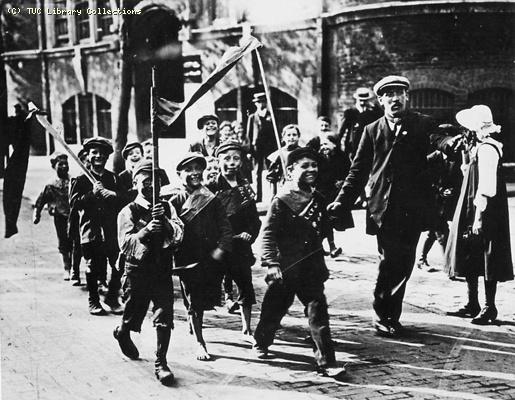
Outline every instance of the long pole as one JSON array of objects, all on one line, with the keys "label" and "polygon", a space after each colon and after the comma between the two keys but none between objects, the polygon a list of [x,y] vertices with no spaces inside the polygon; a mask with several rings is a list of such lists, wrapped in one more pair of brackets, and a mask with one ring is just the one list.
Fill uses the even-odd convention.
[{"label": "long pole", "polygon": [[159,137],[156,131],[156,122],[157,118],[156,113],[156,104],[155,97],[156,99],[155,77],[156,67],[152,65],[152,83],[150,97],[150,101],[151,133],[153,149],[152,158],[153,166],[152,170],[153,192],[153,205],[156,205],[159,201],[159,197],[160,191],[158,171],[159,171],[159,145],[158,141]]},{"label": "long pole", "polygon": [[281,147],[281,142],[277,126],[274,112],[272,106],[270,91],[267,82],[263,65],[259,52],[256,48],[255,52],[257,59],[261,75],[263,85],[267,101],[267,105],[271,115],[272,123],[274,131],[274,135],[279,152],[279,156],[280,158],[284,176],[286,177],[287,170],[286,169],[286,161],[284,158],[284,154],[280,151]]},{"label": "long pole", "polygon": [[57,130],[53,127],[44,115],[38,114],[39,110],[34,103],[30,102],[28,103],[29,110],[29,116],[26,118],[28,119],[35,114],[37,120],[44,129],[60,144],[69,155],[78,165],[81,168],[85,175],[91,183],[95,184],[97,181],[92,174],[87,168],[80,160],[78,156],[74,153]]}]

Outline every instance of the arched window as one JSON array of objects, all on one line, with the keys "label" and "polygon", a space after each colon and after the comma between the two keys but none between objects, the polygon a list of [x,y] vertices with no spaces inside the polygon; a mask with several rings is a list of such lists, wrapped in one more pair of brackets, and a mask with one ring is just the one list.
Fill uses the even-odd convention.
[{"label": "arched window", "polygon": [[[249,115],[255,111],[255,107],[252,101],[254,93],[263,92],[262,88],[253,88],[246,86],[242,86],[225,94],[215,101],[215,108],[217,116],[222,120],[234,121],[240,119],[245,127]],[[297,100],[290,95],[276,88],[271,87],[271,98],[278,127],[279,133],[285,125],[298,122]]]},{"label": "arched window", "polygon": [[110,103],[100,96],[89,93],[78,94],[71,97],[63,103],[62,108],[63,121],[65,141],[70,144],[79,144],[89,137],[99,136],[107,138],[112,138],[111,121],[111,107]]},{"label": "arched window", "polygon": [[454,95],[446,91],[435,89],[417,89],[409,91],[409,96],[410,108],[414,110],[431,116],[440,122],[445,122],[452,123],[454,120]]},{"label": "arched window", "polygon": [[501,125],[501,134],[498,138],[504,143],[504,161],[515,161],[515,99],[513,90],[506,88],[497,87],[493,88],[482,89],[469,94],[467,104],[468,108],[474,105],[483,104],[489,106],[492,112],[495,124]]}]

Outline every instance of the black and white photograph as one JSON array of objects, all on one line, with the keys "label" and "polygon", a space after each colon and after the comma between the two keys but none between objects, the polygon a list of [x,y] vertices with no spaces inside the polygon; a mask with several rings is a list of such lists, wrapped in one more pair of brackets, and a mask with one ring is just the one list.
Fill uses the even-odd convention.
[{"label": "black and white photograph", "polygon": [[515,102],[515,0],[0,0],[0,400],[276,399],[280,400],[515,399],[515,393]]}]

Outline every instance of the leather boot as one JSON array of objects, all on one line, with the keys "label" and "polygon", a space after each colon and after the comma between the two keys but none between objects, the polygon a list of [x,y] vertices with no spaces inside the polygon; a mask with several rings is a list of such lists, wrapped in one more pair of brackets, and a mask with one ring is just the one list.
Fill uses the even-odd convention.
[{"label": "leather boot", "polygon": [[69,253],[63,253],[61,255],[63,260],[64,270],[63,280],[68,281],[70,280],[71,260],[70,255]]},{"label": "leather boot", "polygon": [[157,340],[157,345],[155,367],[155,373],[156,377],[162,384],[166,386],[170,386],[174,381],[174,376],[168,366],[166,357],[169,345],[171,333],[171,328],[158,327],[156,330]]},{"label": "leather boot", "polygon": [[482,309],[480,314],[475,318],[471,320],[472,325],[473,324],[480,325],[487,325],[492,323],[496,320],[498,313],[498,312],[495,306],[489,306],[487,305]]},{"label": "leather boot", "polygon": [[120,327],[116,327],[113,332],[113,336],[118,342],[120,348],[123,354],[129,358],[135,360],[139,358],[139,352],[136,346],[133,342],[130,337],[130,330]]},{"label": "leather boot", "polygon": [[92,315],[105,315],[106,311],[102,307],[100,304],[98,292],[98,285],[96,277],[91,273],[86,273],[86,277],[87,287],[89,295],[89,313]]}]

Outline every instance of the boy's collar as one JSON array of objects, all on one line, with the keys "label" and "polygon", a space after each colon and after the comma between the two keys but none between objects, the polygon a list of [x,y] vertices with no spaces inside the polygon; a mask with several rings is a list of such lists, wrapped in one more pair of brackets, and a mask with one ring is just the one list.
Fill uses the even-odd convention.
[{"label": "boy's collar", "polygon": [[140,194],[138,194],[133,202],[141,206],[146,209],[150,209],[151,207],[151,203],[147,200]]},{"label": "boy's collar", "polygon": [[199,186],[195,188],[192,188],[188,186],[185,184],[183,184],[183,186],[185,190],[188,194],[191,194],[203,187],[202,183],[200,186]]},{"label": "boy's collar", "polygon": [[95,175],[101,177],[103,176],[106,170],[105,168],[105,166],[99,174],[95,169],[91,168],[90,169],[91,172]]},{"label": "boy's collar", "polygon": [[287,186],[289,190],[294,191],[298,191],[303,192],[307,194],[312,194],[315,190],[316,189],[312,186],[306,185],[307,186],[309,190],[307,190],[307,191],[300,187],[299,187],[298,183],[297,183],[290,181],[289,180],[289,184],[284,186]]}]

